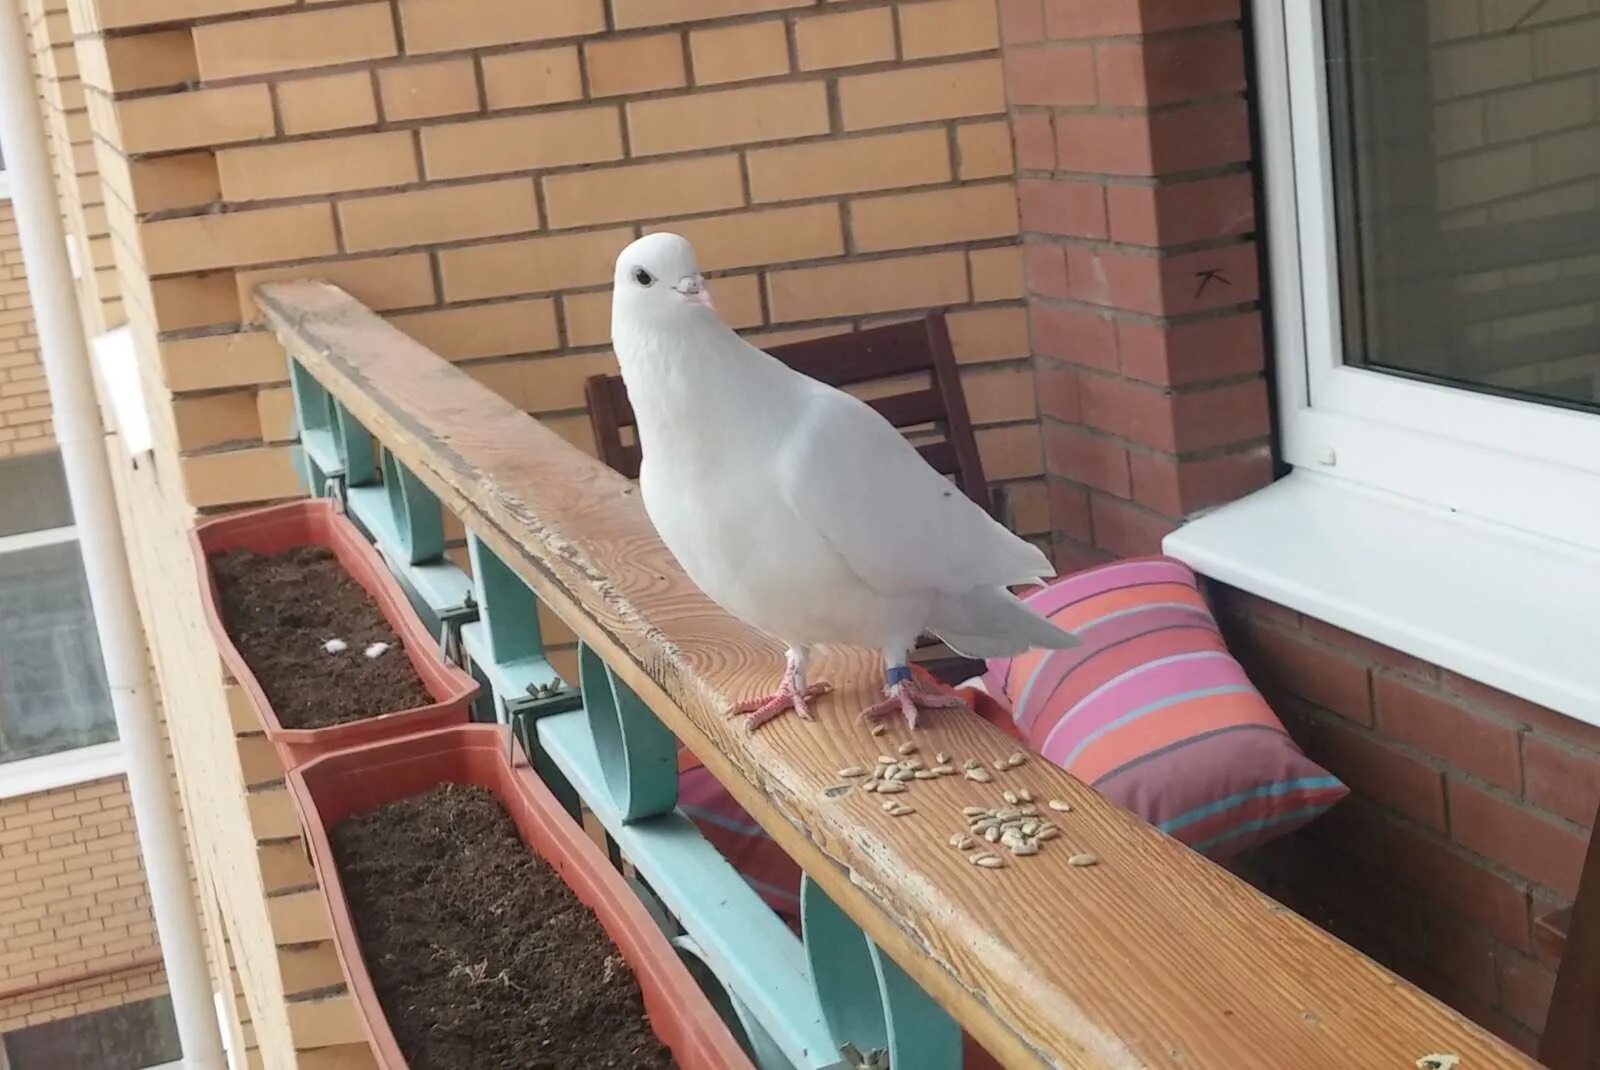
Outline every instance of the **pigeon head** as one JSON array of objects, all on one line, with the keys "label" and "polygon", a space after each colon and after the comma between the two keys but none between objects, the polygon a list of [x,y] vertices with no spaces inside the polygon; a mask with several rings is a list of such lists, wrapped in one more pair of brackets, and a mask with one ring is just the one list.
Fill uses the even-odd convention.
[{"label": "pigeon head", "polygon": [[692,246],[679,235],[663,232],[648,235],[629,244],[618,257],[614,274],[613,319],[663,326],[712,312],[713,307]]}]

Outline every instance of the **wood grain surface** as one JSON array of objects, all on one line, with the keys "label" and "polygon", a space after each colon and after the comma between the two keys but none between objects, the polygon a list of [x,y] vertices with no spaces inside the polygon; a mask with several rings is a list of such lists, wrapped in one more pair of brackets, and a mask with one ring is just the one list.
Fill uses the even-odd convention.
[{"label": "wood grain surface", "polygon": [[[285,347],[596,650],[859,925],[1006,1066],[1251,1070],[1409,1070],[1428,1053],[1458,1054],[1463,1070],[1535,1065],[1480,1028],[1036,757],[982,785],[959,777],[916,782],[897,798],[917,813],[890,818],[875,795],[840,790],[840,767],[870,764],[910,737],[902,725],[877,738],[854,715],[878,695],[882,667],[870,652],[825,651],[811,671],[837,688],[811,725],[789,716],[752,735],[724,713],[735,701],[773,690],[783,667],[781,647],[725,615],[694,587],[658,540],[632,485],[330,285],[300,281],[263,286],[257,296]],[[1063,835],[1034,857],[1010,858],[1002,870],[979,869],[946,841],[963,827],[963,805],[1000,806],[1002,789],[1069,801],[1074,811],[1056,816]],[[933,715],[915,737],[921,755],[992,761],[1013,752],[1013,742],[977,716]],[[1098,855],[1097,866],[1068,866],[1079,851]]]}]

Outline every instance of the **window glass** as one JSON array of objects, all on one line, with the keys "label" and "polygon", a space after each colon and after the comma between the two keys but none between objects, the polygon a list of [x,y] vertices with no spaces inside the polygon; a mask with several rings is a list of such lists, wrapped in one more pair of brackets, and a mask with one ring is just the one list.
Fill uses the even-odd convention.
[{"label": "window glass", "polygon": [[160,997],[15,1031],[0,1038],[11,1070],[139,1070],[177,1062],[181,1053],[169,997]]},{"label": "window glass", "polygon": [[73,517],[59,453],[49,452],[0,460],[0,538],[37,531],[72,526]]},{"label": "window glass", "polygon": [[1346,363],[1476,389],[1600,412],[1600,6],[1563,0],[1328,0],[1324,3],[1334,158],[1334,185]]}]

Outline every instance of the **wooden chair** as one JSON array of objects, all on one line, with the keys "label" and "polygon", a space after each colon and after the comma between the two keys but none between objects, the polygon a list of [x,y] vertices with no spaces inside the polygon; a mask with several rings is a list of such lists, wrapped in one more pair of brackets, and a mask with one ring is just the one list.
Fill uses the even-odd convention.
[{"label": "wooden chair", "polygon": [[[950,478],[978,505],[993,514],[994,505],[983,470],[943,312],[932,312],[919,320],[779,346],[768,351],[792,368],[839,389],[882,384],[869,392],[868,403],[894,426],[906,432],[930,466]],[[585,383],[588,411],[601,460],[630,478],[638,478],[642,453],[635,437],[636,421],[621,377],[596,374]],[[984,663],[957,657],[921,661],[925,668],[947,684],[981,673]]]},{"label": "wooden chair", "polygon": [[[1600,835],[1592,834],[1577,896],[1572,906],[1538,919],[1535,935],[1542,945],[1559,955],[1560,961],[1555,989],[1539,1050],[1539,1060],[1553,1070],[1593,1070],[1600,1067]],[[1600,811],[1596,814],[1595,828],[1600,831]]]}]

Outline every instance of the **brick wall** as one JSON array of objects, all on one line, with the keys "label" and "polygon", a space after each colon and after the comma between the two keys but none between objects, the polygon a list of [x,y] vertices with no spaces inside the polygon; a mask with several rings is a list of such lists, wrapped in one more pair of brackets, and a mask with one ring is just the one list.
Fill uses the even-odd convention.
[{"label": "brick wall", "polygon": [[125,783],[120,777],[0,802],[0,1032],[165,992],[158,949]]},{"label": "brick wall", "polygon": [[1008,93],[1016,134],[1026,281],[1056,556],[1062,567],[1153,550],[1180,518],[1264,484],[1270,476],[1269,419],[1264,377],[1255,228],[1243,51],[1238,0],[1001,0]]},{"label": "brick wall", "polygon": [[304,9],[232,3],[180,5],[185,12],[237,12],[226,18],[173,25],[173,9],[100,2],[88,17],[125,34],[79,42],[112,207],[112,229],[143,281],[129,286],[133,317],[162,337],[160,379],[173,396],[174,431],[192,503],[209,508],[293,494],[282,361],[274,342],[258,332],[248,290],[262,279],[310,275],[334,280],[582,447],[593,449],[580,391],[584,376],[611,368],[607,288],[615,252],[645,228],[673,226],[697,242],[723,314],[761,342],[848,330],[932,307],[948,307],[984,462],[1019,529],[1041,535],[1049,531],[1022,298],[1016,200],[993,0],[831,4],[792,0],[750,6],[703,0],[667,4],[568,0],[524,12],[516,5],[399,0]]},{"label": "brick wall", "polygon": [[39,358],[32,313],[15,221],[9,200],[0,200],[0,458],[54,448],[48,394]]}]

